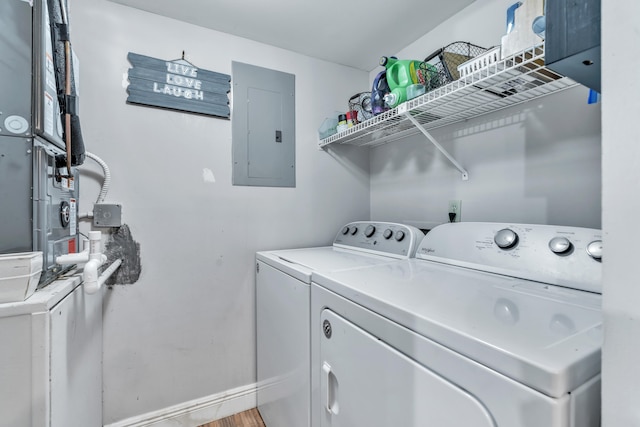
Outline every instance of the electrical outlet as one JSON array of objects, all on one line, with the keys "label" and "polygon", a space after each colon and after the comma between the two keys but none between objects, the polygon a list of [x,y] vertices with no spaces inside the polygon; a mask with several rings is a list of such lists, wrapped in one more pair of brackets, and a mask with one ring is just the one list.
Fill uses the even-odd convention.
[{"label": "electrical outlet", "polygon": [[448,206],[448,213],[449,221],[452,222],[460,222],[461,220],[461,200],[450,200]]}]

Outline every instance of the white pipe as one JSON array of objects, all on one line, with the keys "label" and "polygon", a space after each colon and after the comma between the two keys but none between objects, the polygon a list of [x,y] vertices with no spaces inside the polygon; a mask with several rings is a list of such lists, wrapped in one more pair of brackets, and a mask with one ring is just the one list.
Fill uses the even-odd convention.
[{"label": "white pipe", "polygon": [[89,259],[89,248],[87,248],[83,251],[78,253],[74,253],[57,256],[55,262],[58,264],[63,265],[67,265],[83,263],[87,262]]},{"label": "white pipe", "polygon": [[101,265],[100,261],[96,259],[92,259],[87,262],[84,267],[83,272],[83,287],[86,293],[91,294],[95,293],[99,288],[98,283],[98,269]]},{"label": "white pipe", "polygon": [[91,231],[88,233],[89,237],[89,260],[96,260],[100,261],[100,263],[104,262],[102,253],[102,249],[101,232],[99,231]]},{"label": "white pipe", "polygon": [[100,276],[98,273],[99,268],[107,261],[107,256],[102,253],[101,243],[101,231],[89,231],[89,246],[79,253],[63,255],[56,257],[56,263],[61,264],[72,264],[85,263],[83,270],[83,286],[86,293],[93,294],[97,292],[108,278],[118,269],[122,262],[120,258],[113,262]]},{"label": "white pipe", "polygon": [[107,164],[101,158],[94,154],[89,152],[85,152],[85,156],[93,160],[101,166],[104,172],[104,180],[101,189],[101,191],[95,204],[99,204],[104,202],[110,186],[111,176],[110,170]]},{"label": "white pipe", "polygon": [[[84,263],[92,259],[97,259],[100,263],[104,262],[103,257],[106,261],[106,257],[101,252],[101,231],[89,231],[89,246],[85,248],[82,252],[62,255],[56,257],[56,263],[62,265],[66,265]],[[84,242],[86,245],[86,240]]]},{"label": "white pipe", "polygon": [[[123,260],[119,259],[116,259],[98,278],[97,270],[101,263],[97,260],[91,260],[85,265],[85,269],[83,275],[84,281],[83,288],[87,294],[94,294],[99,291],[104,283],[120,266]],[[87,269],[89,266],[89,272]]]}]

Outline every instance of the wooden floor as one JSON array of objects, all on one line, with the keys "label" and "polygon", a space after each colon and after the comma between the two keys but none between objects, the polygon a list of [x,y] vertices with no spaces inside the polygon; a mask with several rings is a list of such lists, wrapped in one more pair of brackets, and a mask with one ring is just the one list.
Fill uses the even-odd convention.
[{"label": "wooden floor", "polygon": [[199,427],[265,427],[261,417],[257,409],[256,408],[225,418],[205,424]]}]

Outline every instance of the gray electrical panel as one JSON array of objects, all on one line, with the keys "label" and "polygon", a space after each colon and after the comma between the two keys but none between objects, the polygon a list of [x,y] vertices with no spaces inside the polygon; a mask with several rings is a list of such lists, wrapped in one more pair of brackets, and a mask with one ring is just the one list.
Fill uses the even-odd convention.
[{"label": "gray electrical panel", "polygon": [[295,187],[295,75],[233,61],[232,66],[233,98],[232,127],[233,153],[233,185],[281,187]]}]

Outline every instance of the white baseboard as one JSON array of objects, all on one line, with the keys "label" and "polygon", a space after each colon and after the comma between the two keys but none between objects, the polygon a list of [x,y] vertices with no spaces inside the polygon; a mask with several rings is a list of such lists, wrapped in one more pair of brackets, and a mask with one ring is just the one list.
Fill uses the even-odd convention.
[{"label": "white baseboard", "polygon": [[209,396],[130,418],[106,425],[106,427],[196,427],[214,420],[220,419],[256,407],[256,383],[247,385]]}]

